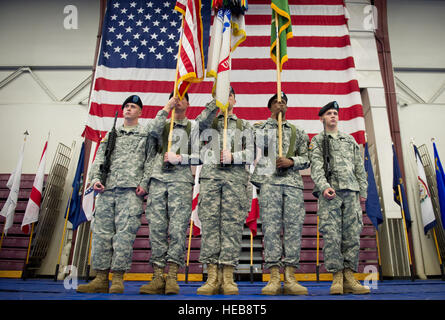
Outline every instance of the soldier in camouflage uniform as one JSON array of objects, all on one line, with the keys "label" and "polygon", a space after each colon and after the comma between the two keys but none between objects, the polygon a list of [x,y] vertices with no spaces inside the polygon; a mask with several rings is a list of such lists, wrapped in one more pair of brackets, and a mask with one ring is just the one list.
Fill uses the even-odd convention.
[{"label": "soldier in camouflage uniform", "polygon": [[249,173],[246,169],[246,164],[253,163],[253,143],[251,125],[246,121],[238,118],[233,113],[233,108],[236,102],[234,89],[230,87],[229,104],[227,112],[227,150],[223,145],[224,123],[224,112],[220,113],[212,124],[212,138],[201,151],[204,163],[200,174],[199,215],[202,236],[201,241],[200,262],[207,264],[208,278],[205,284],[197,289],[197,294],[211,295],[221,293],[227,295],[238,294],[238,288],[233,279],[233,270],[238,264],[241,248],[241,242],[244,223],[249,207],[249,200],[247,196],[247,186],[249,178]]},{"label": "soldier in camouflage uniform", "polygon": [[[145,160],[153,158],[154,154],[154,147],[147,140],[151,124],[150,123],[145,127],[139,124],[138,120],[142,113],[143,104],[138,96],[134,95],[127,98],[122,106],[124,121],[123,125],[116,128],[117,134],[114,150],[111,155],[111,166],[106,181],[100,181],[100,166],[104,163],[106,146],[108,142],[108,133],[100,145],[96,157],[91,169],[89,178],[95,191],[99,193],[96,200],[96,205],[92,239],[92,266],[97,274],[94,280],[87,284],[78,286],[77,291],[88,293],[102,292],[119,293],[124,292],[123,277],[124,273],[131,267],[133,243],[140,224],[140,219],[143,212],[142,205],[143,197],[148,189],[148,179],[144,175],[144,167],[148,166],[150,162]],[[113,270],[112,285],[109,289],[108,275],[110,270]]]},{"label": "soldier in camouflage uniform", "polygon": [[340,294],[347,293],[362,294],[370,292],[368,288],[361,285],[355,280],[353,272],[357,272],[360,246],[360,234],[363,226],[360,199],[364,201],[367,196],[367,178],[359,146],[351,135],[338,131],[338,104],[334,101],[324,106],[319,113],[320,119],[324,124],[329,145],[329,161],[332,175],[326,175],[324,163],[323,148],[324,131],[313,138],[310,145],[311,176],[315,184],[314,193],[318,198],[319,231],[323,234],[324,244],[323,250],[325,267],[328,271],[333,273],[333,281],[330,290],[330,294]]},{"label": "soldier in camouflage uniform", "polygon": [[[191,121],[186,118],[185,113],[189,105],[188,94],[181,100],[171,96],[167,105],[170,109],[175,108],[175,117],[171,150],[167,153],[167,149],[170,121],[165,120],[169,112],[162,112],[164,126],[158,131],[151,132],[157,141],[158,152],[153,162],[149,183],[149,192],[150,196],[147,201],[146,213],[149,225],[150,239],[152,252],[150,262],[153,266],[154,272],[152,281],[140,288],[140,294],[179,294],[179,287],[177,283],[177,274],[178,268],[184,265],[186,232],[192,209],[192,190],[194,181],[191,169],[192,164],[199,164],[199,133],[209,127],[215,117],[217,110],[215,100],[212,100],[195,120]],[[173,163],[173,169],[164,170],[165,163]],[[163,279],[163,273],[167,263],[168,271],[167,278]]]},{"label": "soldier in camouflage uniform", "polygon": [[[309,168],[308,149],[307,150],[309,139],[307,134],[284,119],[287,108],[287,97],[283,92],[280,103],[276,94],[269,99],[268,106],[271,112],[271,116],[265,123],[255,124],[255,138],[256,148],[262,153],[251,179],[252,183],[260,189],[258,198],[264,239],[265,268],[270,270],[270,281],[262,290],[262,294],[271,295],[281,294],[282,290],[280,279],[280,268],[285,267],[284,280],[284,294],[307,294],[307,289],[299,284],[295,279],[295,271],[299,264],[301,241],[301,234],[305,213],[303,195],[303,182],[299,170]],[[282,126],[282,143],[283,157],[278,157],[278,115],[281,111],[283,117]],[[283,228],[283,244],[280,237]],[[279,173],[281,169],[283,173]]]}]

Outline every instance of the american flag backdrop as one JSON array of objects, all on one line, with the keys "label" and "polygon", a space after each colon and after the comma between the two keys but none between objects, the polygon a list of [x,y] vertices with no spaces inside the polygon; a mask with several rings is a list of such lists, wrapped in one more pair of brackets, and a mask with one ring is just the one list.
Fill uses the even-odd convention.
[{"label": "american flag backdrop", "polygon": [[[141,123],[154,116],[166,103],[174,85],[178,43],[180,36],[181,14],[173,9],[176,1],[160,0],[132,1],[108,0],[103,29],[103,33],[90,102],[89,113],[84,133],[86,138],[97,141],[111,128],[115,111],[122,117],[121,104],[131,94],[139,94],[144,104],[144,108]],[[323,129],[318,117],[319,108],[335,99],[340,105],[340,130],[353,135],[360,144],[365,143],[364,132],[365,128],[359,88],[356,78],[353,58],[343,0],[289,0],[293,37],[287,41],[289,60],[285,63],[281,74],[282,88],[288,98],[288,110],[285,118],[303,129],[312,137]],[[270,57],[271,8],[269,0],[250,0],[245,17],[247,38],[232,54],[231,86],[235,89],[237,102],[234,111],[238,117],[254,122],[267,119],[270,114],[266,102],[276,91],[276,67]],[[193,120],[203,109],[205,104],[212,99],[213,78],[207,78],[202,82],[192,84],[189,89],[190,101],[187,117]],[[212,18],[209,0],[202,0],[202,13],[204,34],[203,45],[206,62],[209,42],[209,28]]]}]

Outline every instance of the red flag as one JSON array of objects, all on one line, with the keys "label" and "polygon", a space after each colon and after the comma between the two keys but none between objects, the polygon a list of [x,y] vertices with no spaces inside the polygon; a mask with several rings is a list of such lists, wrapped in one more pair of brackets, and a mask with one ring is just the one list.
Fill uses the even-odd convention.
[{"label": "red flag", "polygon": [[202,165],[196,166],[195,179],[193,190],[192,212],[191,218],[193,222],[193,235],[198,237],[201,233],[201,223],[199,219],[198,212],[198,206],[199,192],[200,188],[199,179],[200,171],[202,167]]},{"label": "red flag", "polygon": [[204,62],[203,39],[203,27],[201,15],[201,0],[178,0],[176,3],[175,9],[183,14],[183,31],[178,66],[177,85],[179,96],[182,99],[192,82],[201,82],[204,78]]},{"label": "red flag", "polygon": [[249,228],[254,236],[256,236],[257,232],[257,220],[259,217],[259,205],[257,195],[257,189],[254,185],[253,188],[251,205],[251,208],[248,215],[246,219],[246,224]]},{"label": "red flag", "polygon": [[46,141],[43,150],[39,165],[34,181],[30,196],[25,212],[22,223],[21,228],[24,233],[29,233],[29,225],[33,223],[38,221],[38,218],[42,196],[43,185],[44,179],[46,160],[46,154],[48,141]]}]

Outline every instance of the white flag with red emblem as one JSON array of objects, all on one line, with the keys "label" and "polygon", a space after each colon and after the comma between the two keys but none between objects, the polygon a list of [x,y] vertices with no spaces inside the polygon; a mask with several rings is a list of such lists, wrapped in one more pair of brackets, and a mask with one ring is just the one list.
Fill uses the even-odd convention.
[{"label": "white flag with red emblem", "polygon": [[42,197],[45,170],[47,149],[48,141],[46,141],[43,150],[40,160],[39,165],[34,181],[30,196],[25,212],[22,223],[21,228],[24,233],[29,233],[29,225],[38,221],[38,219]]},{"label": "white flag with red emblem", "polygon": [[235,50],[237,46],[245,40],[246,36],[245,30],[244,15],[233,17],[230,10],[221,8],[218,11],[214,19],[211,36],[211,41],[209,49],[207,68],[207,77],[211,77],[215,78],[214,85],[212,90],[217,104],[221,111],[225,111],[228,107],[228,100],[230,89],[231,52]]},{"label": "white flag with red emblem", "polygon": [[6,185],[10,190],[8,197],[0,213],[0,215],[4,216],[6,219],[3,229],[4,234],[7,235],[8,229],[12,226],[19,193],[21,177],[22,168],[24,153],[24,149],[26,140],[26,136],[19,155],[18,161],[14,171],[11,175]]}]

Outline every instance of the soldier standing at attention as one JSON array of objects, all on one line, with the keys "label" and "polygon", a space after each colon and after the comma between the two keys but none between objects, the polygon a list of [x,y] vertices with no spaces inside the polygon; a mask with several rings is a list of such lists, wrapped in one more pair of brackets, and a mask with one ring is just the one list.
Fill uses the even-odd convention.
[{"label": "soldier standing at attention", "polygon": [[[173,96],[173,91],[164,110],[159,113],[163,119],[161,130],[154,130],[149,133],[157,140],[157,154],[152,164],[149,185],[149,192],[150,196],[147,201],[146,213],[149,225],[150,240],[152,252],[150,260],[154,270],[152,282],[140,287],[140,294],[179,294],[177,279],[178,268],[184,265],[186,233],[192,210],[193,185],[194,181],[191,169],[192,164],[199,164],[199,140],[199,136],[202,131],[209,127],[216,115],[217,109],[215,99],[208,103],[206,107],[193,122],[186,118],[186,111],[189,106],[189,98],[187,92],[182,100]],[[170,129],[170,120],[166,121],[169,111],[175,108],[175,115],[171,148],[168,152],[168,140]],[[164,280],[163,272],[168,263],[168,274]]]},{"label": "soldier standing at attention", "polygon": [[[140,219],[143,212],[142,204],[144,195],[148,189],[148,180],[143,177],[144,165],[150,162],[145,160],[154,157],[154,148],[147,140],[151,122],[145,127],[139,124],[138,120],[142,113],[143,104],[139,96],[133,95],[126,99],[122,105],[123,116],[124,120],[123,125],[116,129],[116,137],[113,152],[109,155],[110,165],[109,171],[104,181],[101,173],[106,157],[105,153],[109,142],[110,132],[105,136],[100,145],[94,162],[89,177],[95,191],[99,193],[96,200],[95,218],[92,237],[92,267],[96,272],[96,277],[90,283],[77,286],[77,292],[88,293],[123,293],[124,289],[123,280],[124,273],[131,268],[133,245],[140,223]],[[111,269],[113,273],[112,284],[110,288],[108,276]]]},{"label": "soldier standing at attention", "polygon": [[[268,105],[271,115],[265,123],[255,124],[255,138],[256,148],[262,150],[262,155],[251,178],[251,183],[259,188],[258,198],[264,238],[264,250],[265,268],[270,270],[270,281],[262,290],[262,294],[269,295],[287,294],[296,295],[302,295],[307,294],[307,289],[298,283],[295,278],[295,271],[299,265],[301,242],[301,235],[305,214],[303,194],[303,182],[299,170],[309,168],[308,147],[309,139],[307,133],[284,120],[287,109],[287,96],[283,93],[279,102],[276,94],[269,99]],[[282,149],[285,156],[279,157],[278,148],[278,114],[282,112]],[[280,267],[285,267],[283,291],[280,278]],[[283,228],[283,244],[280,237]]]},{"label": "soldier standing at attention", "polygon": [[325,266],[328,272],[333,272],[333,281],[330,290],[330,294],[341,294],[345,293],[364,294],[370,292],[369,288],[361,285],[354,277],[354,272],[357,272],[360,246],[360,234],[363,226],[360,200],[365,200],[367,196],[367,178],[359,146],[351,135],[338,131],[338,102],[333,101],[322,107],[318,114],[324,126],[324,131],[313,138],[310,145],[311,176],[315,184],[314,193],[318,198],[319,231],[323,234],[324,244],[323,250]]},{"label": "soldier standing at attention", "polygon": [[244,135],[251,135],[251,125],[246,121],[238,118],[233,113],[233,108],[236,102],[234,89],[230,86],[227,128],[227,149],[223,150],[224,113],[222,111],[215,119],[211,127],[215,130],[212,139],[214,150],[212,159],[205,159],[200,176],[199,213],[202,234],[200,256],[200,262],[207,264],[208,277],[206,283],[197,290],[197,294],[210,295],[219,294],[230,295],[238,294],[238,288],[233,279],[233,271],[239,260],[244,222],[249,209],[250,201],[247,197],[247,186],[249,178],[249,173],[246,169],[246,164],[253,162],[253,138]]}]

